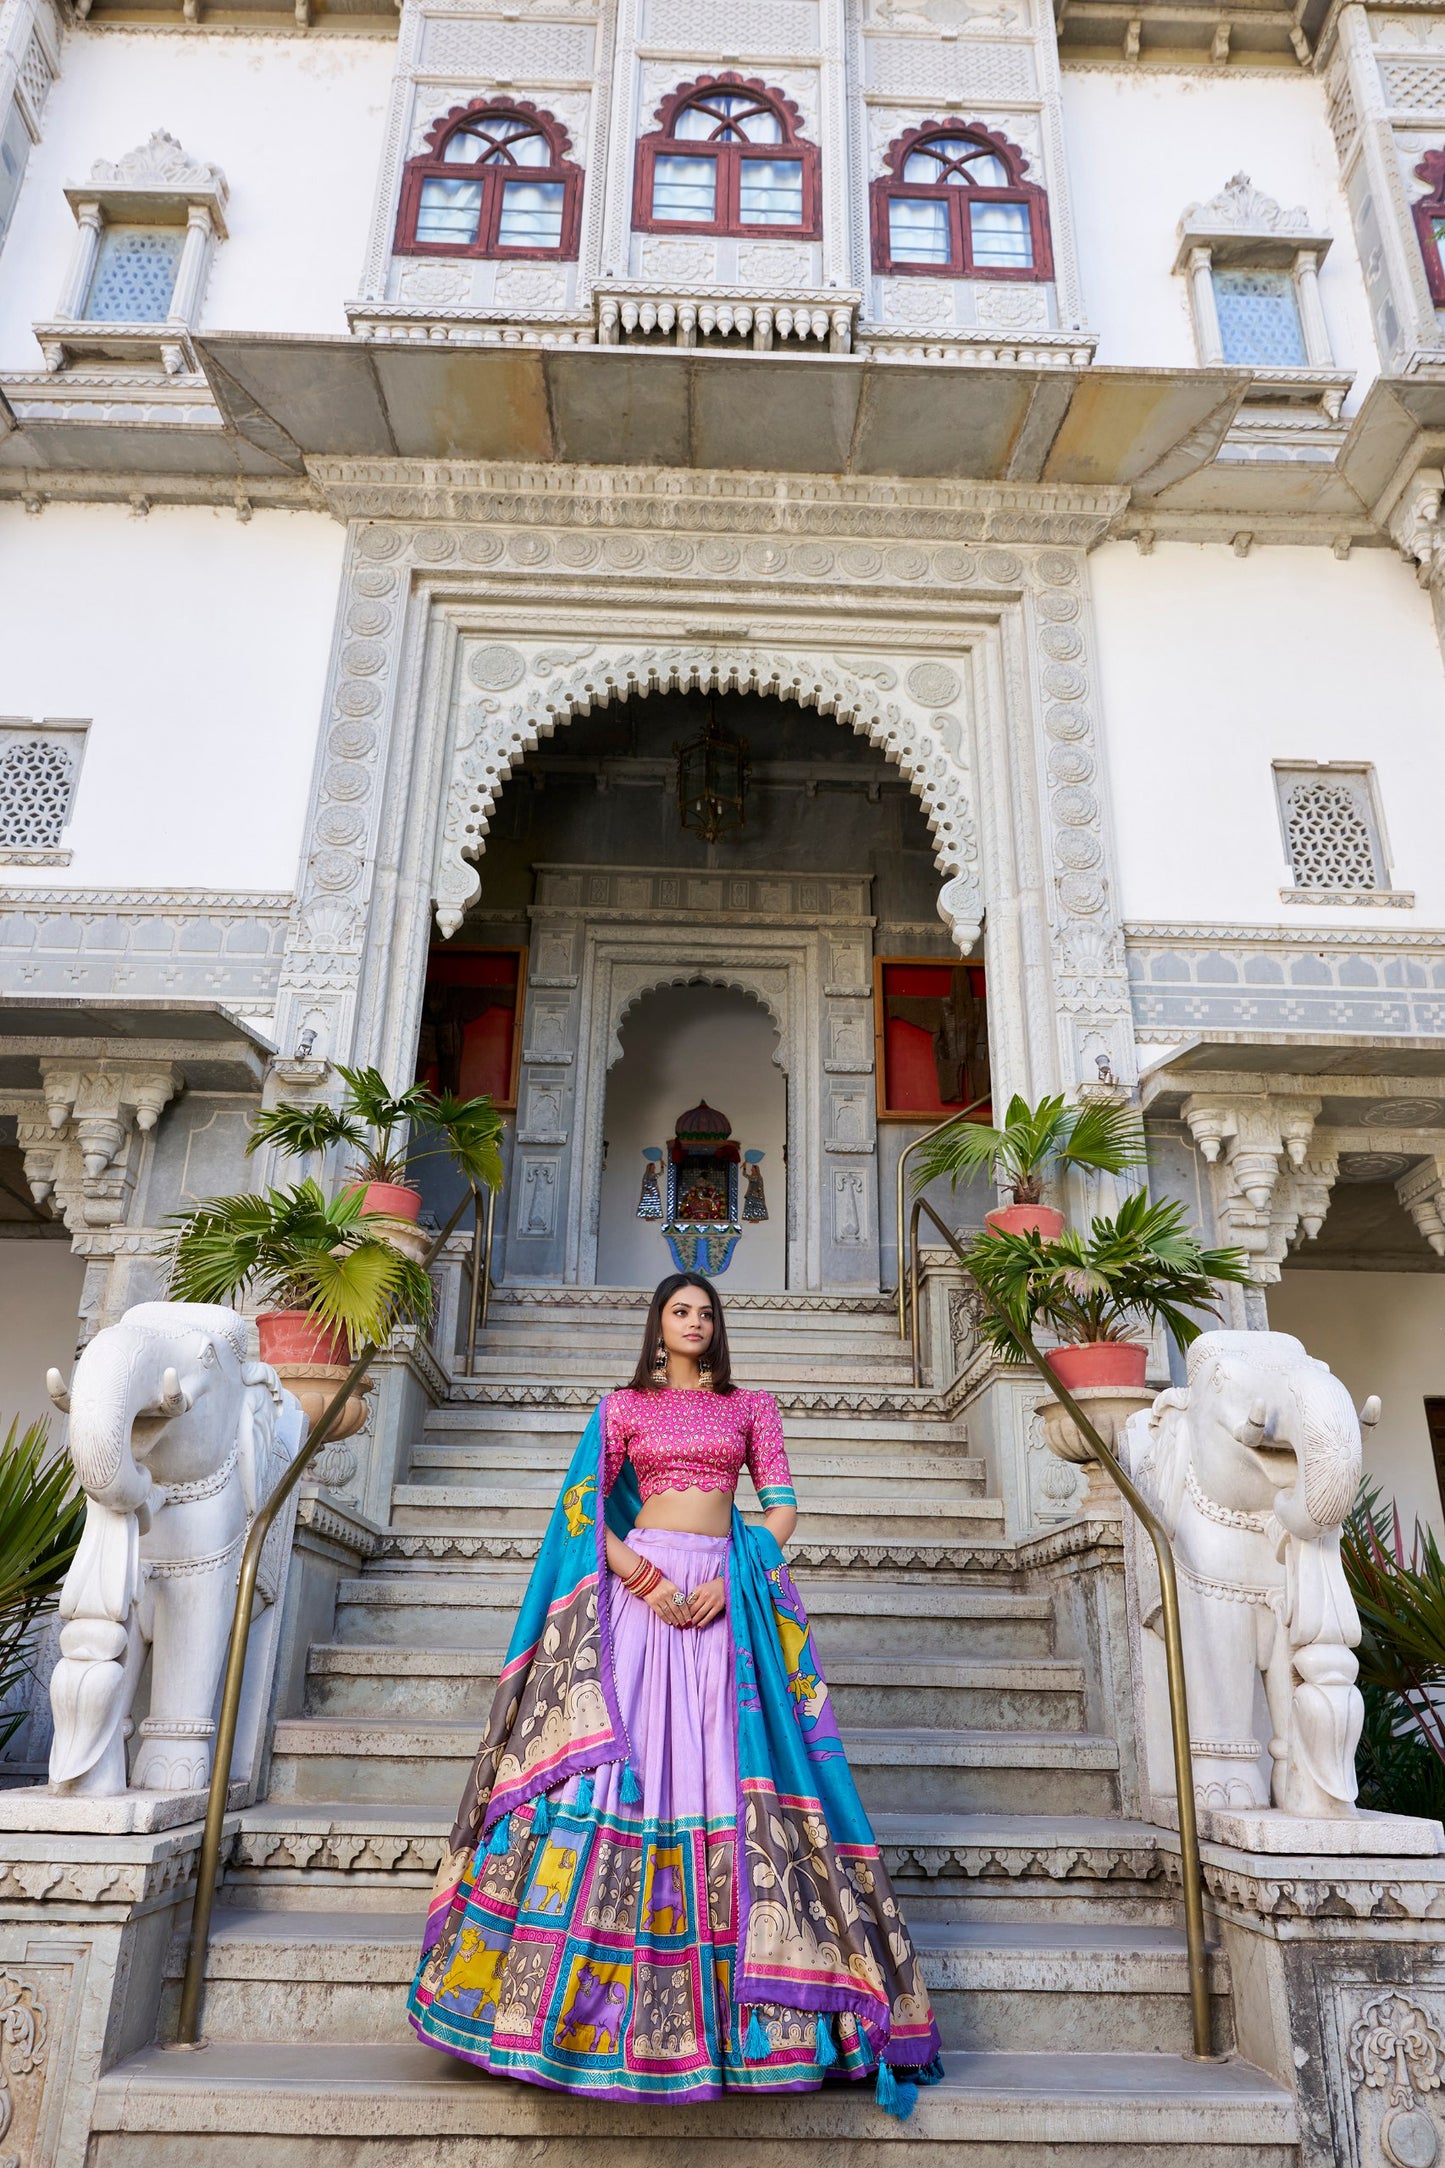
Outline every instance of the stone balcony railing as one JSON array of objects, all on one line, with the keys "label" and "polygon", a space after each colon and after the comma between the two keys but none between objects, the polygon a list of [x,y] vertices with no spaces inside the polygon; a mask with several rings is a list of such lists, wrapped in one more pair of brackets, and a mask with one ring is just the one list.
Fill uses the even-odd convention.
[{"label": "stone balcony railing", "polygon": [[776,289],[762,292],[730,287],[707,287],[683,291],[658,283],[621,284],[609,281],[595,290],[597,344],[603,345],[744,346],[760,351],[796,348],[845,353],[851,350],[860,294],[833,289]]}]

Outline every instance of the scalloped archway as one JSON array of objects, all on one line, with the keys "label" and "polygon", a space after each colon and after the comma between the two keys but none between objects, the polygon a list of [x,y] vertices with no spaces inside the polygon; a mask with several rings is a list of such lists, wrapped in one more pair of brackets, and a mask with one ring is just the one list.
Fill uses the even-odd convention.
[{"label": "scalloped archway", "polygon": [[942,883],[937,908],[962,954],[970,953],[980,933],[983,911],[966,721],[956,709],[965,696],[962,674],[948,659],[924,656],[909,664],[879,655],[835,656],[730,643],[725,655],[713,646],[517,646],[477,642],[465,657],[464,677],[474,692],[460,705],[433,890],[438,925],[449,937],[481,890],[477,867],[499,791],[540,740],[597,707],[662,691],[743,692],[789,701],[833,717],[875,745],[906,777],[923,810]]}]

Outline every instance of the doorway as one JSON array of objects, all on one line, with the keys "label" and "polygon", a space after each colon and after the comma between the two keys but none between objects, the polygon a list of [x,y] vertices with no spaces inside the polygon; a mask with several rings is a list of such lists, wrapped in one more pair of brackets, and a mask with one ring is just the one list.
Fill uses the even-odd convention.
[{"label": "doorway", "polygon": [[596,1280],[603,1285],[650,1287],[680,1264],[717,1273],[724,1290],[777,1291],[786,1286],[787,1218],[785,1151],[787,1132],[786,1079],[776,1060],[780,1036],[762,1003],[744,992],[706,982],[660,987],[642,996],[625,1017],[620,1032],[621,1054],[607,1074]]}]

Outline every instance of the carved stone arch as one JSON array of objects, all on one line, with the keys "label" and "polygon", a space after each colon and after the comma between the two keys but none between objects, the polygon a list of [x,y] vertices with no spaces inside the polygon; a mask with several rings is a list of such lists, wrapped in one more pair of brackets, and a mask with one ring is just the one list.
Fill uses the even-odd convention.
[{"label": "carved stone arch", "polygon": [[539,648],[475,643],[466,657],[465,678],[479,697],[460,701],[447,801],[433,888],[438,923],[445,937],[455,932],[481,888],[477,866],[499,789],[543,737],[599,706],[656,692],[751,692],[816,709],[868,738],[905,776],[923,809],[943,883],[937,906],[962,954],[972,950],[981,928],[983,906],[965,722],[945,710],[964,693],[960,671],[943,659],[852,659],[743,647],[725,655],[704,646]]},{"label": "carved stone arch", "polygon": [[777,1045],[770,1059],[787,1076],[792,1066],[789,1001],[783,972],[762,967],[753,969],[744,961],[725,965],[713,962],[669,964],[662,962],[639,968],[635,978],[613,977],[613,1007],[607,1044],[606,1068],[609,1073],[624,1053],[620,1034],[629,1015],[651,994],[674,986],[705,985],[741,993],[761,1006],[777,1033]]}]

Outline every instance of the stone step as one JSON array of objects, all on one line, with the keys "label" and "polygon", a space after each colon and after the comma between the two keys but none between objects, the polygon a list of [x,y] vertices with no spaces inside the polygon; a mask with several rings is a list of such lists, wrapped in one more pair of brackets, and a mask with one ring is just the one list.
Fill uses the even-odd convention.
[{"label": "stone step", "polygon": [[[467,1397],[467,1380],[456,1381],[454,1397],[429,1411],[423,1424],[422,1444],[440,1446],[454,1442],[488,1446],[508,1440],[560,1453],[559,1465],[565,1467],[585,1421],[569,1406],[479,1405]],[[788,1415],[786,1425],[789,1449],[807,1442],[820,1451],[848,1455],[858,1450],[890,1453],[900,1448],[926,1453],[930,1450],[949,1460],[966,1451],[966,1431],[961,1421],[892,1414],[867,1415],[799,1410]],[[927,1395],[915,1404],[922,1408]]]},{"label": "stone step", "polygon": [[[729,1352],[735,1370],[761,1355],[769,1359],[783,1346],[820,1353],[875,1353],[887,1359],[909,1352],[909,1342],[899,1335],[893,1313],[862,1316],[781,1310],[741,1312],[727,1317]],[[590,1309],[545,1310],[529,1316],[500,1307],[495,1310],[478,1334],[478,1351],[501,1353],[517,1348],[587,1348],[615,1361],[625,1376],[631,1375],[640,1352],[643,1311],[609,1313]]]},{"label": "stone step", "polygon": [[272,2041],[218,2044],[186,2055],[150,2048],[110,2069],[98,2082],[86,2168],[195,2168],[198,2158],[237,2167],[264,2159],[267,2168],[460,2168],[513,2159],[597,2160],[621,2168],[813,2168],[871,2168],[879,2141],[939,2168],[1040,2168],[1074,2159],[1088,2168],[1294,2168],[1299,2125],[1290,2095],[1262,2072],[1240,2060],[1203,2064],[1166,2054],[949,2053],[943,2083],[924,2091],[908,2124],[884,2119],[866,2086],[832,2085],[817,2093],[733,2098],[692,2108],[586,2101],[513,2082],[485,2082],[470,2066],[421,2046]]},{"label": "stone step", "polygon": [[[783,1339],[775,1348],[757,1354],[737,1382],[755,1390],[774,1391],[784,1387],[846,1385],[876,1388],[912,1385],[911,1355],[906,1344],[891,1342],[884,1347],[833,1352],[793,1346]],[[554,1345],[544,1337],[532,1337],[510,1349],[479,1346],[469,1377],[475,1382],[502,1381],[509,1383],[584,1382],[595,1395],[624,1386],[632,1370],[635,1347],[609,1360],[606,1352],[578,1345],[568,1334],[558,1334]]]},{"label": "stone step", "polygon": [[[1013,1574],[1018,1566],[1017,1547],[999,1534],[999,1520],[982,1520],[976,1528],[939,1538],[935,1526],[926,1535],[878,1534],[863,1516],[854,1521],[818,1527],[811,1519],[788,1545],[788,1562],[802,1582],[818,1572],[859,1576],[854,1606],[866,1610],[878,1579],[924,1576],[938,1583]],[[529,1568],[541,1549],[544,1516],[539,1513],[534,1527],[476,1529],[456,1526],[398,1527],[379,1535],[368,1571],[375,1575],[432,1571],[484,1572],[494,1565]],[[745,1506],[744,1518],[754,1518]]]},{"label": "stone step", "polygon": [[[800,1498],[805,1488],[837,1498],[874,1498],[899,1489],[931,1500],[941,1491],[981,1495],[986,1477],[986,1462],[962,1454],[950,1459],[891,1446],[883,1450],[860,1441],[858,1451],[821,1452],[806,1445],[788,1444],[789,1463]],[[511,1487],[533,1489],[553,1500],[574,1453],[576,1439],[554,1443],[513,1437],[486,1444],[425,1443],[413,1449],[408,1480],[414,1484],[447,1484],[476,1476]]]},{"label": "stone step", "polygon": [[[1190,2046],[1187,1966],[1183,1933],[1176,1929],[1039,1920],[1035,1922],[927,1921],[912,1929],[945,2049],[1066,2048],[1072,2052],[1187,2052]],[[301,2041],[404,2043],[412,2038],[403,2003],[418,1957],[426,1912],[420,1907],[394,1912],[241,1910],[221,1907],[214,1916],[202,2023],[208,2042]],[[177,1935],[168,1954],[159,2038],[171,2039],[187,1944]],[[1217,2050],[1230,2045],[1227,1964],[1219,1950],[1210,1952]]]},{"label": "stone step", "polygon": [[[1035,1924],[1042,1920],[1179,1928],[1180,1906],[1172,1864],[1178,1841],[1153,1826],[1110,1815],[886,1812],[871,1816],[874,1832],[910,1921],[967,1919]],[[323,1906],[348,1911],[424,1909],[452,1827],[456,1801],[434,1806],[351,1800],[270,1800],[243,1812],[228,1859],[224,1900],[243,1907],[311,1911]]]},{"label": "stone step", "polygon": [[[821,1381],[806,1383],[761,1379],[752,1381],[773,1391],[789,1430],[799,1419],[830,1420],[835,1425],[842,1422],[900,1421],[934,1426],[951,1424],[955,1412],[931,1387],[902,1382],[843,1382],[830,1370]],[[489,1420],[495,1411],[566,1412],[579,1433],[602,1397],[598,1383],[555,1376],[522,1374],[466,1376],[455,1368],[449,1376],[448,1399],[453,1408],[481,1410]]]},{"label": "stone step", "polygon": [[[1117,1808],[1118,1748],[1113,1740],[1089,1735],[1042,1732],[847,1726],[843,1730],[844,1745],[864,1808],[877,1810],[1039,1812],[1046,1804],[1064,1812],[1107,1815]],[[373,1722],[291,1718],[276,1724],[269,1790],[272,1800],[349,1798],[445,1807],[458,1801],[478,1745],[478,1726],[472,1721]]]},{"label": "stone step", "polygon": [[[924,1727],[1079,1732],[1084,1725],[1084,1676],[1082,1666],[1059,1659],[967,1662],[839,1655],[826,1668],[831,1697],[841,1724],[869,1726],[884,1724],[903,1707],[913,1722]],[[489,1712],[504,1653],[500,1650],[401,1648],[312,1645],[307,1668],[307,1714],[328,1719],[401,1717],[482,1723]]]},{"label": "stone step", "polygon": [[[806,1540],[814,1543],[840,1541],[865,1545],[876,1540],[965,1541],[978,1534],[1002,1535],[1003,1501],[962,1494],[962,1486],[953,1486],[937,1501],[916,1496],[906,1482],[866,1498],[837,1498],[826,1484],[798,1492],[798,1503]],[[545,1531],[555,1501],[539,1489],[489,1483],[479,1485],[402,1483],[394,1486],[391,1519],[392,1530],[491,1532],[501,1530],[531,1533],[540,1537]],[[746,1511],[759,1510],[749,1502]]]},{"label": "stone step", "polygon": [[[1053,1651],[1054,1609],[1048,1594],[923,1581],[900,1582],[879,1574],[865,1585],[809,1575],[802,1582],[803,1597],[816,1628],[825,1674],[835,1657],[846,1652],[890,1656],[1033,1658],[1047,1656]],[[434,1572],[423,1567],[379,1572],[339,1583],[334,1640],[353,1645],[465,1648],[506,1646],[526,1584],[524,1570],[502,1562],[488,1571]]]},{"label": "stone step", "polygon": [[[893,1321],[896,1317],[895,1298],[889,1293],[863,1290],[829,1293],[802,1290],[730,1292],[723,1290],[730,1333],[741,1328],[782,1329],[816,1320],[821,1324],[841,1319]],[[574,1318],[612,1318],[640,1322],[650,1304],[652,1289],[600,1285],[564,1287],[509,1278],[492,1290],[490,1318],[497,1321],[561,1314]]]}]

